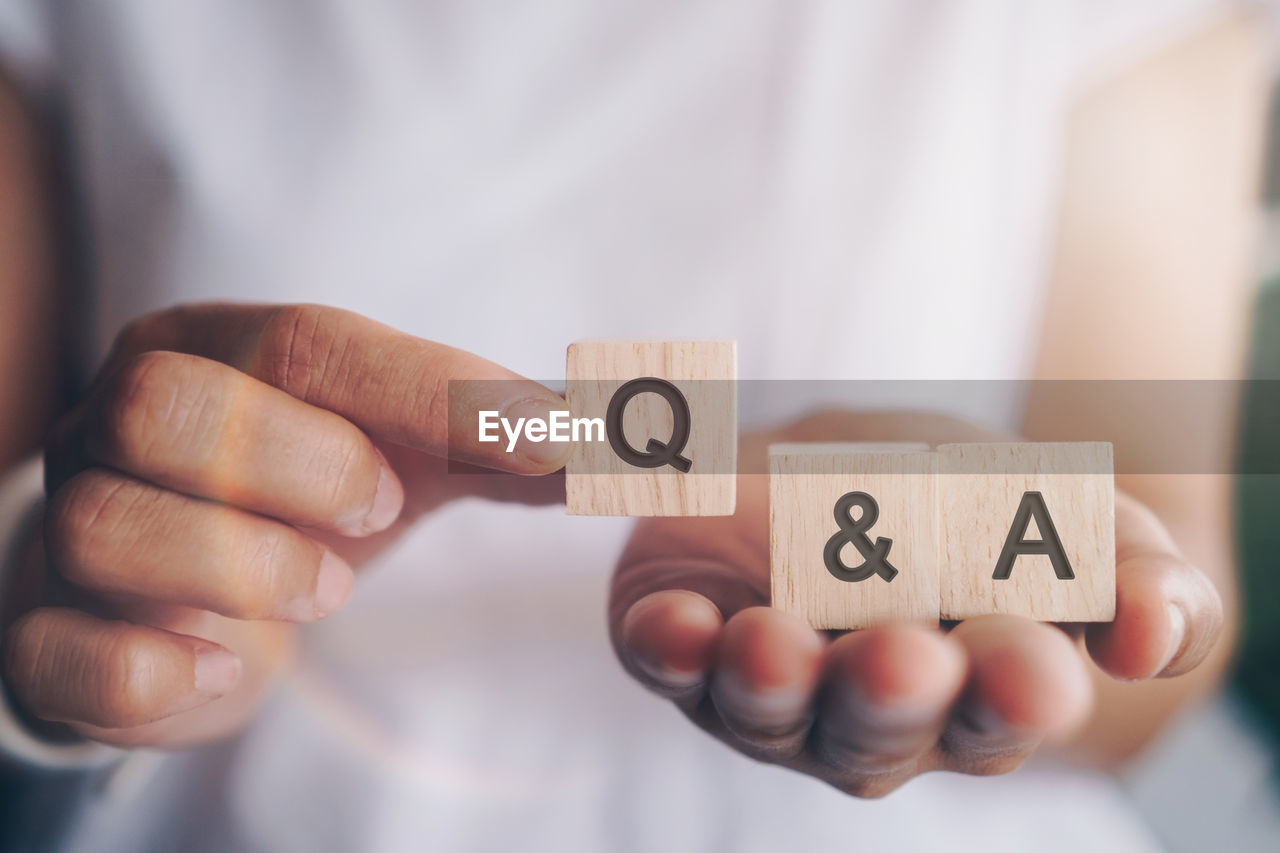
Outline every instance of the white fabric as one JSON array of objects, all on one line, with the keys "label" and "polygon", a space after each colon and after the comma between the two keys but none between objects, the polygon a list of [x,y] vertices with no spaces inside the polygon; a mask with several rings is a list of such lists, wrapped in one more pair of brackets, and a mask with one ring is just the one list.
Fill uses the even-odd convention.
[{"label": "white fabric", "polygon": [[[498,3],[491,0],[67,0],[42,38],[0,19],[0,48],[59,87],[74,120],[95,239],[94,350],[100,356],[124,321],[162,305],[207,298],[322,302],[349,307],[414,333],[469,349],[539,379],[563,377],[564,345],[583,336],[737,337],[744,378],[999,379],[1025,376],[1038,326],[1068,96],[1089,67],[1222,5],[1206,0],[1099,3],[952,0],[743,0]],[[345,611],[304,631],[304,658],[239,742],[174,756],[136,795],[105,800],[84,815],[73,849],[470,850],[776,850],[780,849],[1149,850],[1155,846],[1104,777],[1044,768],[1003,779],[923,778],[882,802],[855,802],[809,780],[736,757],[626,679],[612,658],[602,622],[608,574],[630,523],[468,502],[425,522],[363,579]],[[1017,412],[982,401],[959,414],[1010,424]],[[1095,45],[1095,28],[1123,15],[1123,36]],[[809,408],[816,400],[796,399],[791,411],[745,412],[776,419]]]},{"label": "white fabric", "polygon": [[[8,692],[0,687],[0,762],[14,762],[46,768],[92,768],[106,765],[124,754],[119,750],[89,741],[69,742],[54,742],[39,738],[26,729],[11,702]],[[9,564],[20,532],[31,520],[44,500],[43,466],[40,458],[35,456],[0,477],[0,578],[9,577],[16,567]],[[0,594],[7,585],[0,579]],[[0,598],[0,612],[5,605]]]}]

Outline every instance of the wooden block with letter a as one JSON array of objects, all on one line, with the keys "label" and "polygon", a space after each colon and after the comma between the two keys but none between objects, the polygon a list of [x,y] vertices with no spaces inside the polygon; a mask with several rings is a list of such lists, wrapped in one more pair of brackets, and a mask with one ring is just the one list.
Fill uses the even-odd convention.
[{"label": "wooden block with letter a", "polygon": [[942,578],[941,615],[943,619],[959,619],[991,613],[1016,614],[1043,621],[1076,622],[1111,621],[1115,614],[1115,560],[1113,460],[1111,444],[1095,442],[1071,443],[987,443],[942,445],[938,449]]},{"label": "wooden block with letter a", "polygon": [[593,419],[603,426],[605,435],[594,434],[590,440],[576,440],[566,469],[566,511],[572,515],[633,516],[721,516],[734,514],[737,482],[737,362],[735,341],[599,341],[574,343],[568,347],[566,398],[573,419]]},{"label": "wooden block with letter a", "polygon": [[936,454],[923,444],[816,443],[772,445],[769,450],[771,582],[772,606],[800,616],[817,629],[852,629],[887,621],[904,620],[937,624],[939,609],[939,566],[937,555]]}]

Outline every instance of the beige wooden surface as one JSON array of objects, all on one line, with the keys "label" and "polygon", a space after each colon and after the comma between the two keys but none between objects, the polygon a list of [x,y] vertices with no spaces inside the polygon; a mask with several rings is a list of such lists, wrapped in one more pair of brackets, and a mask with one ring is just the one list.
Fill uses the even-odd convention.
[{"label": "beige wooden surface", "polygon": [[[773,607],[798,615],[818,629],[849,629],[898,620],[937,623],[939,610],[939,583],[937,550],[936,457],[925,444],[824,443],[820,444],[775,444],[769,448],[771,580]],[[878,503],[878,520],[864,533],[873,543],[878,536],[893,540],[886,559],[899,573],[887,582],[879,574],[854,582],[838,579],[826,567],[823,554],[828,542],[840,529],[833,511],[840,497],[851,491],[866,492]],[[850,569],[863,563],[862,555],[847,542],[838,553]],[[856,521],[861,511],[853,509]]]},{"label": "beige wooden surface", "polygon": [[[691,415],[690,437],[681,454],[693,463],[687,474],[669,466],[649,469],[634,467],[617,456],[608,441],[576,442],[566,469],[566,511],[572,515],[633,516],[731,516],[736,504],[737,444],[736,343],[731,341],[611,341],[576,342],[568,347],[566,395],[572,417],[604,417],[613,394],[624,382],[645,377],[664,379],[678,387],[687,400]],[[643,451],[651,437],[666,444],[672,435],[671,405],[654,393],[634,397],[625,409],[624,433],[632,447]]]},{"label": "beige wooden surface", "polygon": [[[1011,443],[943,445],[937,448],[941,579],[941,617],[947,620],[993,613],[1016,614],[1043,621],[1110,621],[1115,612],[1114,490],[1112,448],[1108,443]],[[1007,580],[992,577],[1024,494],[1030,490],[1040,492],[1074,574],[1073,580],[1059,579],[1046,555],[1023,555],[1016,558]],[[1025,539],[1039,539],[1043,534],[1032,521],[1025,533]]]}]

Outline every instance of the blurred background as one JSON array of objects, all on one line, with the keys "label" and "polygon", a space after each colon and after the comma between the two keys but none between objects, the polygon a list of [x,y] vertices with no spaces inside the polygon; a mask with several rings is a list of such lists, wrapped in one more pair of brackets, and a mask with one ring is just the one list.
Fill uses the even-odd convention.
[{"label": "blurred background", "polygon": [[1272,95],[1263,184],[1260,191],[1264,206],[1258,251],[1258,285],[1250,338],[1247,392],[1243,401],[1236,486],[1237,542],[1241,573],[1242,628],[1237,659],[1224,695],[1209,705],[1186,712],[1124,775],[1129,791],[1170,851],[1216,850],[1228,838],[1232,847],[1258,851],[1280,849],[1280,477],[1280,394],[1280,95]]},{"label": "blurred background", "polygon": [[1249,363],[1250,393],[1244,398],[1236,494],[1241,577],[1242,633],[1237,661],[1225,696],[1208,708],[1191,713],[1166,735],[1162,746],[1140,761],[1129,776],[1133,791],[1172,850],[1212,850],[1218,838],[1240,836],[1247,849],[1266,850],[1280,845],[1280,695],[1280,475],[1274,474],[1280,461],[1280,133],[1280,97],[1273,97],[1263,196],[1266,206],[1261,232],[1259,289],[1255,304]]},{"label": "blurred background", "polygon": [[[1241,577],[1242,631],[1237,659],[1224,695],[1206,706],[1188,710],[1122,774],[1131,797],[1170,851],[1203,851],[1221,849],[1225,838],[1230,849],[1261,851],[1280,849],[1280,556],[1280,475],[1273,473],[1280,462],[1280,381],[1280,278],[1263,279],[1257,297],[1251,345],[1249,392],[1243,404],[1239,473],[1236,478],[1238,541]],[[1280,249],[1280,231],[1269,225],[1265,230],[1264,258]],[[1276,151],[1272,145],[1269,156],[1273,178],[1268,185],[1269,199],[1274,202]]]},{"label": "blurred background", "polygon": [[[1072,99],[1127,63],[1159,53],[1237,4],[1208,2],[700,2],[515,4],[421,0],[0,0],[0,59],[52,129],[46,147],[66,199],[69,334],[58,354],[75,381],[47,392],[72,400],[124,321],[172,302],[216,298],[340,304],[419,335],[466,347],[540,379],[562,374],[564,343],[585,336],[739,337],[744,374],[763,379],[1022,379],[1040,283],[1050,279],[1059,174]],[[629,529],[622,519],[566,520],[560,510],[516,512],[464,505],[423,526],[363,583],[349,610],[305,636],[303,661],[243,737],[205,749],[136,756],[114,775],[0,772],[0,843],[77,836],[75,850],[234,849],[247,837],[266,849],[400,849],[422,838],[446,849],[613,849],[712,850],[930,847],[949,833],[991,851],[1069,847],[1078,836],[1124,851],[1131,810],[1141,818],[1133,837],[1171,851],[1280,851],[1280,473],[1280,440],[1280,98],[1273,98],[1250,361],[1235,485],[1243,623],[1227,690],[1184,710],[1118,777],[1039,765],[994,780],[928,775],[883,801],[853,801],[811,780],[754,764],[715,743],[620,672],[602,622],[609,570]],[[1165,146],[1120,143],[1119,165],[1084,193],[1090,203]],[[1212,286],[1169,264],[1170,286],[1195,290],[1206,313],[1217,304]],[[0,340],[23,386],[35,385],[40,360]],[[1163,235],[1156,254],[1173,258],[1200,234]],[[1109,337],[1140,336],[1141,318],[1124,308]],[[1213,183],[1213,149],[1201,174],[1164,173],[1171,184]],[[851,336],[845,304],[856,304],[876,321]],[[1088,336],[1068,322],[1063,338]]]}]

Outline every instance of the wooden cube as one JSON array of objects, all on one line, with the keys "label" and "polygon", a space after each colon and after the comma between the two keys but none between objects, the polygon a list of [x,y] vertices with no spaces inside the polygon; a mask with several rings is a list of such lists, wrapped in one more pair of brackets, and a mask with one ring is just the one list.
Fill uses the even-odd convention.
[{"label": "wooden cube", "polygon": [[772,606],[800,616],[817,629],[852,629],[897,620],[937,623],[939,611],[939,582],[937,550],[936,455],[923,444],[817,443],[813,444],[776,444],[769,447],[771,583]]},{"label": "wooden cube", "polygon": [[566,510],[570,515],[633,516],[720,516],[733,514],[736,502],[737,428],[737,362],[735,341],[596,341],[575,343],[568,347],[566,397],[572,418],[600,418],[608,425],[606,440],[576,440],[566,470]]},{"label": "wooden cube", "polygon": [[941,544],[941,617],[949,620],[994,613],[1016,614],[1043,621],[1085,622],[1113,620],[1115,613],[1114,485],[1112,447],[1106,443],[987,443],[943,445],[937,448]]}]

